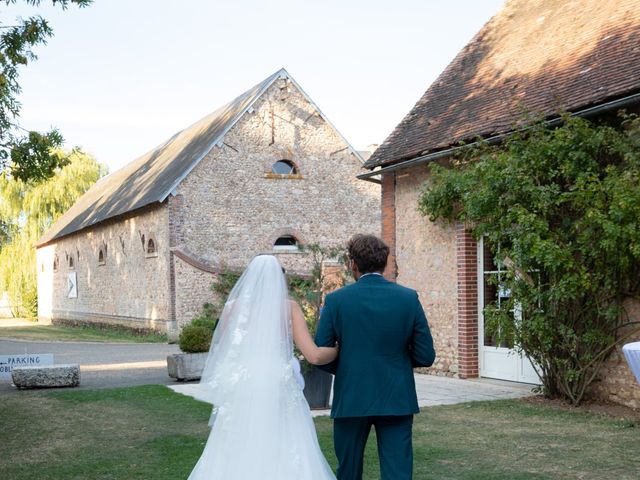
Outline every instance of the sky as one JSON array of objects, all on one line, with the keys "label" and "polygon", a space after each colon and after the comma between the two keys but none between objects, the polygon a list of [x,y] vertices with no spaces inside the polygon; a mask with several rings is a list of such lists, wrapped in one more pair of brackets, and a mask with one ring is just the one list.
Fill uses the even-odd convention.
[{"label": "sky", "polygon": [[21,126],[39,131],[57,127],[65,138],[67,148],[78,146],[115,171],[284,67],[349,142],[358,150],[366,150],[370,144],[381,144],[453,58],[501,6],[504,0],[208,0],[96,0],[87,8],[70,7],[65,11],[47,4],[36,9],[19,4],[0,8],[1,23],[12,24],[17,16],[43,15],[54,29],[54,37],[36,49],[38,60],[20,71]]}]

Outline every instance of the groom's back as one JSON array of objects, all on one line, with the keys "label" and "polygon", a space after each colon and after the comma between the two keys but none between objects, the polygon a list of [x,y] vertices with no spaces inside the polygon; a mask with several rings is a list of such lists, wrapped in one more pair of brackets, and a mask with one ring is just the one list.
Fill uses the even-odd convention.
[{"label": "groom's back", "polygon": [[334,399],[332,417],[380,416],[385,415],[407,415],[418,411],[412,366],[432,364],[435,355],[431,338],[423,311],[415,291],[388,281],[378,274],[367,274],[358,281],[327,296],[316,340],[325,345],[335,339],[340,344],[340,354],[336,364],[332,366],[335,374]]}]

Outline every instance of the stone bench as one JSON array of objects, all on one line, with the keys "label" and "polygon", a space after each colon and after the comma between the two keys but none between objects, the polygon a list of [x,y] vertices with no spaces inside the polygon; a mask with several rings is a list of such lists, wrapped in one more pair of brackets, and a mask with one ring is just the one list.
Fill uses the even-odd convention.
[{"label": "stone bench", "polygon": [[60,364],[56,365],[34,366],[16,367],[12,369],[12,380],[15,386],[20,389],[41,388],[66,387],[74,387],[79,385],[80,381],[80,368],[79,364]]}]

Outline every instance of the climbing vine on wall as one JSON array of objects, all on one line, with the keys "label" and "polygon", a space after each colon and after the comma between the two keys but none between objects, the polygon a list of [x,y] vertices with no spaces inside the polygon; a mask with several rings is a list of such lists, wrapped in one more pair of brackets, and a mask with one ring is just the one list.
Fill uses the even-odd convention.
[{"label": "climbing vine on wall", "polygon": [[[604,362],[614,347],[633,334],[639,322],[627,316],[625,300],[640,297],[640,121],[636,116],[622,114],[617,121],[598,123],[566,116],[561,127],[549,128],[539,122],[515,134],[498,146],[483,145],[466,149],[447,166],[432,164],[432,175],[419,200],[419,210],[433,221],[465,221],[477,239],[483,236],[496,255],[496,260],[507,267],[502,287],[510,290],[512,297],[499,308],[490,304],[485,311],[485,317],[494,331],[506,338],[514,339],[518,349],[530,358],[542,379],[544,391],[549,397],[565,397],[575,405],[581,402],[590,384],[596,379]],[[514,320],[513,310],[523,313],[521,322]]]}]

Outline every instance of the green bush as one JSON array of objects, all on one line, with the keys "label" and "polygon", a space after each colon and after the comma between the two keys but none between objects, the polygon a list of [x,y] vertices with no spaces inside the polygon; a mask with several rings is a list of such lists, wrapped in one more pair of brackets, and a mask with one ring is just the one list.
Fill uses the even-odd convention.
[{"label": "green bush", "polygon": [[207,328],[212,331],[215,330],[219,317],[220,313],[220,308],[217,307],[210,303],[205,303],[203,306],[203,310],[201,314],[197,317],[192,320],[191,325],[196,326],[203,327]]},{"label": "green bush", "polygon": [[188,325],[182,328],[179,338],[179,346],[182,351],[186,353],[195,353],[206,352],[209,350],[213,333],[212,329],[205,326]]}]

